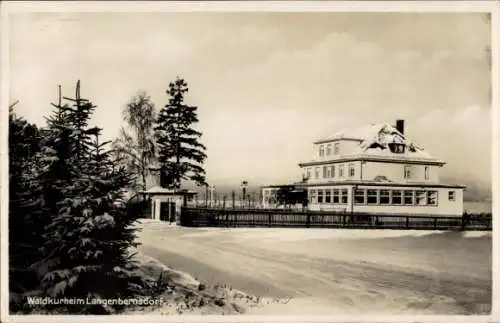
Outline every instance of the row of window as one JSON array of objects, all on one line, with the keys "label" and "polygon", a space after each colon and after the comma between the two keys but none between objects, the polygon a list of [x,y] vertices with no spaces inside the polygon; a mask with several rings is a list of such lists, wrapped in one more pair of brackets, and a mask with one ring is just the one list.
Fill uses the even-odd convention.
[{"label": "row of window", "polygon": [[[345,166],[343,163],[338,165],[331,165],[319,167],[314,167],[314,179],[325,178],[325,179],[332,178],[345,178]],[[403,172],[403,179],[416,179],[416,176],[414,174],[414,166],[409,165],[405,165]],[[350,178],[355,177],[355,166],[353,162],[348,165],[348,172],[347,176]],[[424,179],[428,180],[430,176],[430,169],[428,166],[424,166]],[[311,175],[312,168],[306,168],[304,175],[306,178],[310,179],[312,174]]]},{"label": "row of window", "polygon": [[[438,191],[412,190],[400,190],[378,189],[356,189],[354,192],[354,204],[381,205],[426,205],[435,206],[438,202]],[[310,199],[312,203],[323,203],[344,204],[348,203],[348,189],[310,189]],[[455,191],[448,191],[448,201],[455,201]]]},{"label": "row of window", "polygon": [[332,144],[322,145],[319,146],[319,155],[320,157],[327,156],[332,156],[332,151],[334,156],[335,154],[336,156],[339,152],[339,143],[335,143],[334,145],[333,143],[333,151],[332,150]]},{"label": "row of window", "polygon": [[311,189],[310,192],[310,199],[312,203],[323,203],[344,204],[348,204],[348,189],[317,189],[319,190]]},{"label": "row of window", "polygon": [[357,189],[354,193],[354,204],[383,205],[432,205],[437,205],[438,197],[438,191],[410,190],[390,190],[382,189],[384,190],[370,189]]},{"label": "row of window", "polygon": [[[319,179],[321,174],[323,178],[337,178],[335,177],[343,178],[345,175],[345,164],[340,164],[338,165],[333,165],[318,167],[314,167],[314,178]],[[354,164],[348,164],[348,174],[347,174],[350,178],[355,176],[355,168]],[[307,168],[305,174],[306,178],[311,178],[311,168]]]}]

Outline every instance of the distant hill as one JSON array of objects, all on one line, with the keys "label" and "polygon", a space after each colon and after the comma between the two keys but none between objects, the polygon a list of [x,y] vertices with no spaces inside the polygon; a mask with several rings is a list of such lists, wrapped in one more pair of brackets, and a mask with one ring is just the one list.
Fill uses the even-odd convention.
[{"label": "distant hill", "polygon": [[[461,184],[466,185],[466,188],[464,192],[464,201],[473,202],[491,202],[492,198],[491,183],[487,183],[470,180],[465,179],[460,181]],[[448,182],[446,178],[443,178],[442,182]],[[453,180],[448,181],[453,183]]]}]

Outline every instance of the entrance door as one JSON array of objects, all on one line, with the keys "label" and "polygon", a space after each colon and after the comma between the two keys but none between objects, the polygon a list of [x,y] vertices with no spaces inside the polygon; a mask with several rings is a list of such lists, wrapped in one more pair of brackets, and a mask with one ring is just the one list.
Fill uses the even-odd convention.
[{"label": "entrance door", "polygon": [[169,202],[169,208],[170,222],[175,222],[175,208],[176,210],[175,203],[173,202]]},{"label": "entrance door", "polygon": [[175,203],[173,202],[161,202],[160,207],[160,219],[161,221],[165,221],[174,222],[175,220]]}]

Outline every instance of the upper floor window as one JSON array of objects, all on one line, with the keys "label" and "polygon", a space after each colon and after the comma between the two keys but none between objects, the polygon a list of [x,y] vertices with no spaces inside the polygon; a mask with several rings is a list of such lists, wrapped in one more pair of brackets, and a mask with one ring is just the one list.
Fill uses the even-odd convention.
[{"label": "upper floor window", "polygon": [[319,167],[315,167],[315,178],[318,179],[319,178],[319,174],[320,170]]},{"label": "upper floor window", "polygon": [[326,177],[324,178],[331,178],[331,167],[325,166],[326,170]]},{"label": "upper floor window", "polygon": [[449,201],[455,201],[456,196],[455,195],[455,191],[449,191],[448,193],[448,197]]},{"label": "upper floor window", "polygon": [[339,165],[338,169],[339,173],[339,177],[343,177],[344,175],[344,165]]},{"label": "upper floor window", "polygon": [[429,178],[429,168],[430,167],[426,166],[424,168],[424,176],[425,180],[428,180]]},{"label": "upper floor window", "polygon": [[330,144],[328,144],[326,150],[326,155],[329,156],[332,154],[332,145]]},{"label": "upper floor window", "polygon": [[322,156],[320,157],[324,156],[324,145],[320,145],[319,148],[319,156]]},{"label": "upper floor window", "polygon": [[306,175],[307,178],[310,178],[311,174],[311,168],[307,168]]},{"label": "upper floor window", "polygon": [[354,164],[350,163],[352,164],[349,164],[349,177],[354,177],[355,175],[355,169]]},{"label": "upper floor window", "polygon": [[405,145],[401,143],[390,143],[389,145],[389,149],[394,153],[404,153],[405,151]]},{"label": "upper floor window", "polygon": [[334,178],[336,176],[335,173],[335,167],[334,165],[329,168],[331,168],[330,173],[331,178]]},{"label": "upper floor window", "polygon": [[327,166],[323,166],[323,178],[328,178],[327,173],[328,168]]},{"label": "upper floor window", "polygon": [[411,166],[407,165],[405,165],[404,168],[404,179],[410,179],[412,177]]},{"label": "upper floor window", "polygon": [[339,153],[339,143],[335,143],[334,146],[334,153],[335,155]]}]

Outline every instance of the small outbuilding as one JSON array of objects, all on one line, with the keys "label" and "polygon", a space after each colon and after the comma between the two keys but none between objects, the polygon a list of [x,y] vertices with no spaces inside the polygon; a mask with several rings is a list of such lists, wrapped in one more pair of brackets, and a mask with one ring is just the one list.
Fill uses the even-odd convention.
[{"label": "small outbuilding", "polygon": [[186,203],[191,200],[198,193],[184,189],[170,189],[159,186],[156,186],[144,191],[139,192],[151,201],[151,219],[173,223],[180,223],[180,217],[181,207],[188,204]]}]

